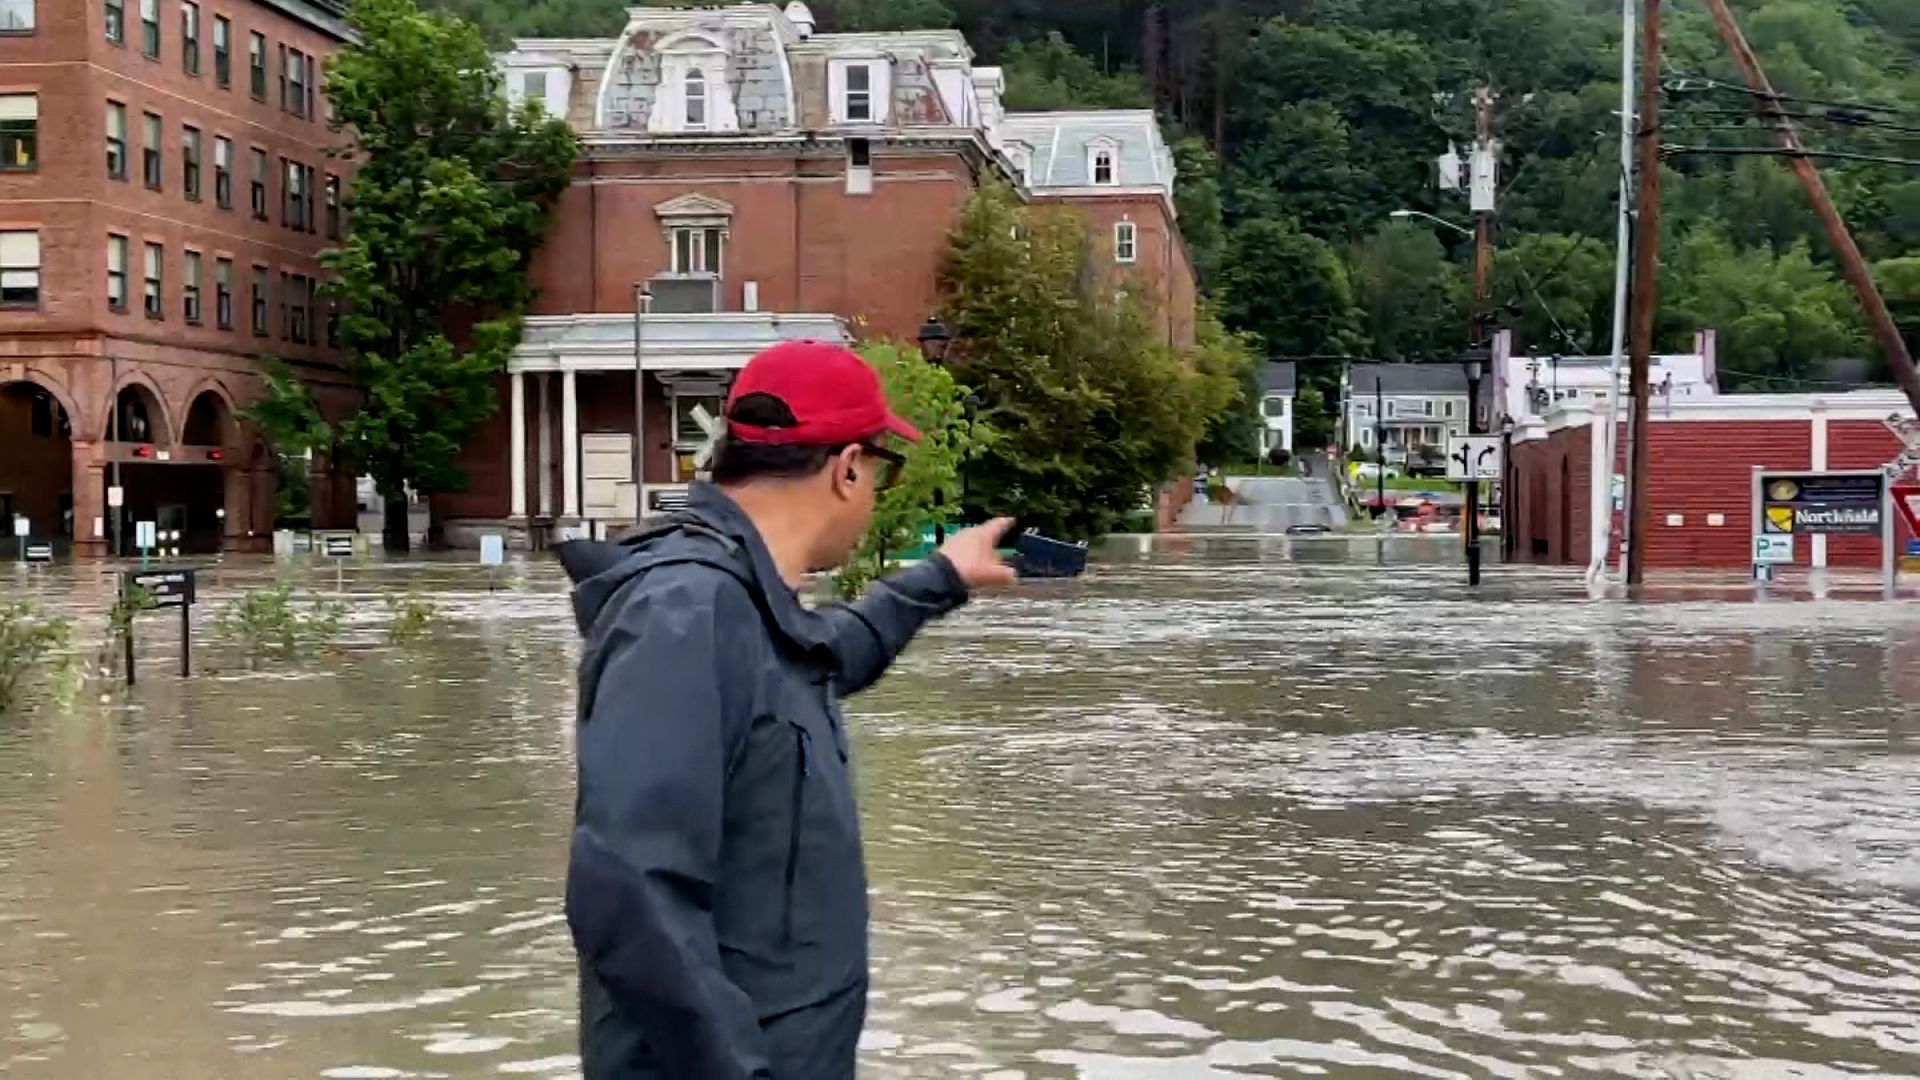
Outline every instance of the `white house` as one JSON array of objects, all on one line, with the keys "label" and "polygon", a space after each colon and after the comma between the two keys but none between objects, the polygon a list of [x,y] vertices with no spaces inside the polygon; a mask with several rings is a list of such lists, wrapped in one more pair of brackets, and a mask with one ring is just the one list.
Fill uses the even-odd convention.
[{"label": "white house", "polygon": [[1277,448],[1291,453],[1295,452],[1294,437],[1294,405],[1297,394],[1297,365],[1292,362],[1274,362],[1266,363],[1263,375],[1263,396],[1261,406],[1260,454],[1263,459]]},{"label": "white house", "polygon": [[[1503,331],[1496,336],[1492,351],[1495,409],[1517,422],[1529,416],[1544,416],[1563,408],[1593,408],[1605,406],[1612,386],[1611,357],[1517,354],[1513,351],[1511,332]],[[1680,401],[1696,401],[1718,397],[1715,332],[1707,329],[1696,334],[1692,353],[1652,356],[1650,372],[1651,400],[1656,409]],[[1619,391],[1626,392],[1626,371],[1623,363]]]}]

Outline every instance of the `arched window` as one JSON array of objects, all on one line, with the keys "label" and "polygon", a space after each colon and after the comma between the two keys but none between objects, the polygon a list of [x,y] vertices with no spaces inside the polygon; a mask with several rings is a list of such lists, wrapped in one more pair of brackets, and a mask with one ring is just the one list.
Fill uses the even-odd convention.
[{"label": "arched window", "polygon": [[1101,148],[1094,151],[1092,173],[1093,183],[1097,186],[1115,185],[1116,181],[1114,155],[1110,149]]},{"label": "arched window", "polygon": [[708,82],[701,68],[694,68],[688,72],[684,82],[685,125],[688,130],[705,130],[708,126]]}]

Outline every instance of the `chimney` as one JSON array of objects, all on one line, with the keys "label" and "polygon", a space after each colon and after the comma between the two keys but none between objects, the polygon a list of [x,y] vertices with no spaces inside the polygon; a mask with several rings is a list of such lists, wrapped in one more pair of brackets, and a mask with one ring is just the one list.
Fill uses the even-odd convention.
[{"label": "chimney", "polygon": [[810,39],[815,33],[816,19],[804,0],[791,0],[784,10],[785,17],[793,24],[800,39],[804,41]]}]

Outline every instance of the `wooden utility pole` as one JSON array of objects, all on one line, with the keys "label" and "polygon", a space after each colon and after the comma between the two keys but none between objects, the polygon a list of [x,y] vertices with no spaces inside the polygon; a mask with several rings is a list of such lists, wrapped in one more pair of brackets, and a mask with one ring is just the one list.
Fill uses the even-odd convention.
[{"label": "wooden utility pole", "polygon": [[1642,53],[1636,237],[1632,300],[1629,389],[1631,399],[1626,584],[1631,588],[1643,585],[1649,514],[1650,371],[1657,308],[1660,211],[1660,152],[1659,135],[1662,86],[1662,0],[1645,0],[1642,24]]},{"label": "wooden utility pole", "polygon": [[1708,0],[1715,24],[1754,96],[1759,115],[1768,122],[1825,228],[1847,280],[1851,283],[1887,357],[1892,375],[1916,411],[1920,414],[1920,374],[1863,256],[1831,198],[1817,167],[1806,154],[1796,129],[1724,0]]},{"label": "wooden utility pole", "polygon": [[[1485,345],[1486,304],[1489,295],[1493,244],[1492,235],[1495,208],[1491,197],[1481,202],[1480,187],[1484,184],[1490,186],[1489,197],[1497,188],[1497,179],[1493,174],[1492,163],[1497,161],[1493,132],[1495,96],[1491,88],[1481,87],[1475,93],[1476,119],[1474,219],[1476,241],[1470,335],[1469,342],[1476,348]],[[1485,165],[1489,174],[1483,181],[1478,171]]]}]

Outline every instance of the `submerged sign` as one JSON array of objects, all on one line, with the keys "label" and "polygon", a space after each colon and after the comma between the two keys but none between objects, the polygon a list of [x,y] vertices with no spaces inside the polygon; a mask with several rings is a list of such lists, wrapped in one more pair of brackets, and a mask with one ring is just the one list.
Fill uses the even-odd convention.
[{"label": "submerged sign", "polygon": [[1886,477],[1879,472],[1843,472],[1839,473],[1763,473],[1759,478],[1759,491],[1762,501],[1761,532],[1776,535],[1859,535],[1878,536],[1882,532]]}]

